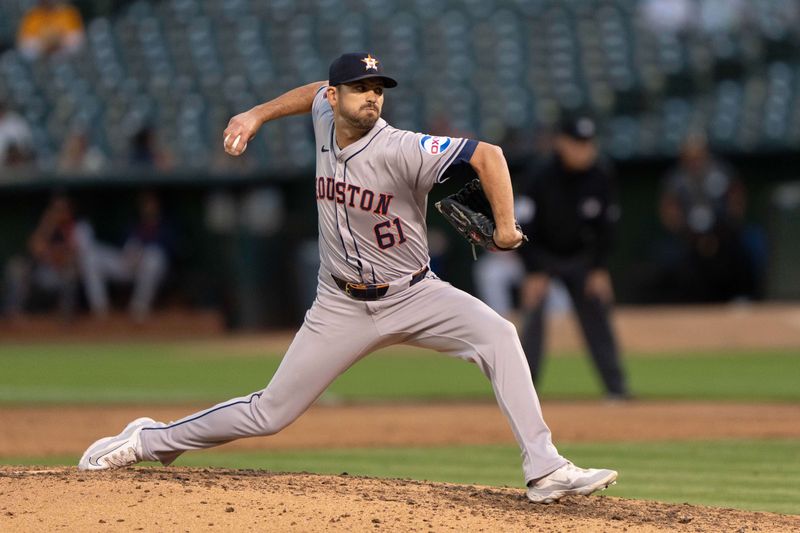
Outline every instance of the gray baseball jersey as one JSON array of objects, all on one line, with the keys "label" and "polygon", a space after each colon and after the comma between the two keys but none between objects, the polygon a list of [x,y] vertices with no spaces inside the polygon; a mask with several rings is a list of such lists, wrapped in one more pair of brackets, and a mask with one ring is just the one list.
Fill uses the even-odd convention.
[{"label": "gray baseball jersey", "polygon": [[380,118],[371,130],[358,141],[340,150],[335,143],[333,112],[326,98],[326,87],[322,87],[315,96],[312,112],[317,149],[316,186],[319,220],[319,243],[321,264],[328,272],[346,280],[370,283],[382,283],[396,280],[425,266],[429,262],[425,219],[428,193],[435,183],[443,180],[445,171],[451,166],[469,160],[477,143],[464,139],[432,136],[395,129]]},{"label": "gray baseball jersey", "polygon": [[[537,479],[567,463],[552,444],[549,427],[545,424],[515,327],[477,299],[430,274],[412,279],[412,275],[428,264],[425,220],[427,193],[453,163],[469,160],[477,143],[463,139],[432,136],[397,130],[380,119],[365,137],[340,151],[335,142],[333,114],[323,88],[316,94],[312,110],[317,146],[317,174],[315,186],[319,217],[321,267],[317,296],[274,376],[264,390],[227,401],[173,423],[145,427],[141,434],[142,458],[169,464],[184,451],[210,447],[244,437],[274,434],[290,424],[310,406],[334,379],[363,357],[380,348],[401,343],[428,348],[475,363],[491,381],[500,408],[506,416],[522,452],[525,481]],[[333,276],[355,283],[387,283],[391,288],[380,298],[368,301],[356,300],[334,282]]]}]

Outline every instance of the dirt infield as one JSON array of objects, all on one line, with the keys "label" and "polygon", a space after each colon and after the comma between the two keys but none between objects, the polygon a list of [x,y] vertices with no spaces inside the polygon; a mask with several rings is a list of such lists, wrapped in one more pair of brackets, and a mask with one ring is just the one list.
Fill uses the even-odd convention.
[{"label": "dirt infield", "polygon": [[683,505],[674,505],[595,496],[570,498],[553,505],[533,505],[525,499],[523,490],[359,477],[176,468],[169,469],[139,468],[92,474],[78,472],[75,468],[38,469],[34,468],[0,467],[0,531],[289,531],[315,532],[324,531],[530,531],[553,532],[594,531],[666,531],[699,532],[736,531],[783,532],[800,531],[800,517]]},{"label": "dirt infield", "polygon": [[[226,445],[224,449],[298,449],[394,446],[436,446],[474,444],[514,443],[513,437],[507,422],[496,405],[489,403],[447,403],[439,404],[324,406],[313,407],[292,425],[277,435],[267,438],[245,439]],[[634,402],[618,404],[598,402],[548,402],[542,407],[557,442],[687,440],[722,438],[800,438],[800,404],[737,404],[714,402]],[[80,455],[88,444],[101,436],[115,434],[131,420],[144,415],[165,421],[175,420],[194,411],[192,407],[69,406],[65,407],[3,407],[0,411],[0,457],[60,455]]]},{"label": "dirt infield", "polygon": [[[88,474],[71,467],[0,467],[0,531],[423,531],[516,531],[571,532],[575,531],[800,532],[800,517],[595,496],[571,498],[550,507],[530,504],[521,490],[361,477],[179,468],[139,468]],[[237,441],[222,449],[308,449],[513,443],[512,433],[496,405],[488,403],[316,406],[278,436]],[[547,402],[542,406],[557,442],[690,440],[724,438],[800,438],[800,404],[739,404],[719,402]],[[616,318],[625,349],[641,353],[688,349],[800,347],[800,307],[762,306],[688,309],[621,309]],[[87,445],[100,436],[115,434],[131,419],[145,415],[169,422],[205,406],[1,406],[0,411],[0,457],[72,456],[76,461]],[[80,341],[127,339],[174,340],[182,318],[177,316],[168,329],[152,326],[132,328],[120,321],[99,329],[91,322],[42,330],[35,324],[0,325],[1,339]],[[203,331],[197,346],[198,357],[224,349],[243,355],[286,348],[290,335],[225,336],[211,316],[207,328],[197,329],[194,319],[187,319],[186,337],[198,339],[197,331]],[[579,349],[580,341],[569,318],[551,321],[551,337],[557,350]]]},{"label": "dirt infield", "polygon": [[[800,348],[800,305],[767,303],[723,305],[620,307],[615,310],[614,322],[623,350],[640,354],[685,350],[704,350],[790,348]],[[283,351],[288,347],[294,332],[247,333],[227,334],[224,328],[222,317],[213,312],[183,311],[161,311],[151,320],[142,324],[131,323],[125,314],[115,314],[103,320],[81,317],[67,323],[58,321],[55,317],[30,317],[17,321],[0,320],[0,339],[9,342],[51,342],[174,341],[195,340],[201,350],[216,345],[240,353],[263,354],[265,350]],[[558,352],[584,350],[583,340],[570,313],[552,316],[546,327],[549,347]]]},{"label": "dirt infield", "polygon": [[[522,490],[358,477],[180,468],[137,468],[105,473],[83,473],[72,467],[0,467],[0,531],[215,531],[510,531],[531,530],[548,532],[587,531],[742,531],[779,532],[800,531],[800,517],[601,497],[576,497],[548,507],[528,503]],[[451,404],[316,406],[283,432],[273,437],[241,440],[223,447],[230,449],[310,449],[314,448],[511,443],[512,435],[498,408],[492,404],[455,403]],[[637,402],[620,404],[592,402],[547,402],[543,408],[558,441],[630,441],[738,437],[800,437],[800,405],[758,404]],[[192,407],[108,407],[7,407],[0,410],[0,456],[78,455],[97,437],[115,433],[130,419],[145,414],[168,421],[192,411]]]}]

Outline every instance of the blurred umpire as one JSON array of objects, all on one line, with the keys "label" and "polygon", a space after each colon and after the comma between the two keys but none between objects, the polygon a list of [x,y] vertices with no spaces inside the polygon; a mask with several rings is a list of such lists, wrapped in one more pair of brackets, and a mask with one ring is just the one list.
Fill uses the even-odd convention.
[{"label": "blurred umpire", "polygon": [[605,386],[608,398],[629,399],[629,393],[619,358],[617,342],[610,322],[610,315],[614,294],[607,266],[607,258],[611,245],[613,228],[620,215],[612,173],[598,158],[598,149],[595,141],[596,123],[588,116],[571,116],[561,120],[553,140],[553,154],[525,177],[520,203],[527,206],[527,218],[520,216],[524,231],[531,239],[531,243],[519,249],[527,270],[521,296],[524,318],[522,341],[534,382],[541,372],[544,326],[544,308],[550,280],[555,277],[562,282],[569,293],[592,357]]}]

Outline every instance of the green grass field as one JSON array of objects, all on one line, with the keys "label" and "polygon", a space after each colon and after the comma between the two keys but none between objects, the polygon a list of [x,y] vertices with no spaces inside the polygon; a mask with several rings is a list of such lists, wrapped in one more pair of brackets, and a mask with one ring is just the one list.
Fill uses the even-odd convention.
[{"label": "green grass field", "polygon": [[[745,441],[710,441],[704,442],[569,444],[561,445],[559,450],[578,464],[603,466],[620,471],[620,482],[603,493],[613,496],[787,513],[800,514],[800,486],[795,481],[800,475],[800,442],[792,440],[749,440]],[[185,455],[174,464],[184,466],[262,469],[283,472],[303,471],[319,473],[360,475],[513,487],[522,487],[518,448],[497,445],[426,448],[363,448],[292,452],[235,452],[205,451]],[[4,464],[74,465],[78,457],[8,457],[0,459]]]},{"label": "green grass field", "polygon": [[[92,403],[96,402],[139,403],[205,402],[225,400],[263,388],[279,364],[281,354],[266,353],[262,356],[231,353],[205,353],[176,343],[170,344],[112,345],[35,345],[5,346],[0,349],[0,403]],[[800,358],[790,351],[773,350],[762,352],[745,351],[721,353],[669,353],[656,356],[628,356],[627,367],[634,392],[643,398],[684,399],[711,399],[741,401],[800,401]],[[478,399],[492,397],[490,385],[475,366],[431,352],[400,348],[384,351],[360,361],[330,387],[328,394],[345,401],[389,400]],[[548,358],[539,391],[542,398],[592,398],[601,394],[598,382],[587,357],[566,355]]]},{"label": "green grass field", "polygon": [[[0,347],[0,410],[3,404],[147,403],[216,402],[262,388],[279,364],[279,354],[226,351],[218,353],[178,343],[117,345],[17,345]],[[730,441],[647,443],[566,443],[559,450],[579,464],[617,468],[621,473],[620,484],[608,490],[609,495],[800,514],[800,440],[744,440]],[[208,451],[188,454],[178,461],[184,465],[339,473],[496,485],[520,486],[519,452],[515,446],[464,446],[440,448],[398,448],[279,452],[234,452]],[[635,393],[643,398],[657,399],[800,402],[800,357],[788,350],[716,353],[670,353],[628,357],[627,366]],[[412,401],[492,398],[491,387],[475,366],[429,352],[401,348],[382,352],[357,364],[330,387],[329,395],[345,401]],[[601,395],[593,370],[585,356],[564,355],[549,358],[539,391],[543,398],[592,398]],[[75,464],[77,457],[2,457],[0,464]]]}]

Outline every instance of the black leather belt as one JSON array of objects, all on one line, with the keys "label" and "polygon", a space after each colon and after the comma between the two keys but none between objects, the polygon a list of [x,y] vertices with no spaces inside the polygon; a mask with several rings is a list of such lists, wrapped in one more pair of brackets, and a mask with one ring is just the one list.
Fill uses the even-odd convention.
[{"label": "black leather belt", "polygon": [[[339,288],[352,298],[357,300],[366,301],[372,301],[377,300],[385,296],[391,284],[369,284],[348,282],[333,275],[331,276]],[[414,285],[423,279],[429,270],[428,266],[426,266],[413,274],[409,283],[409,287]]]}]

